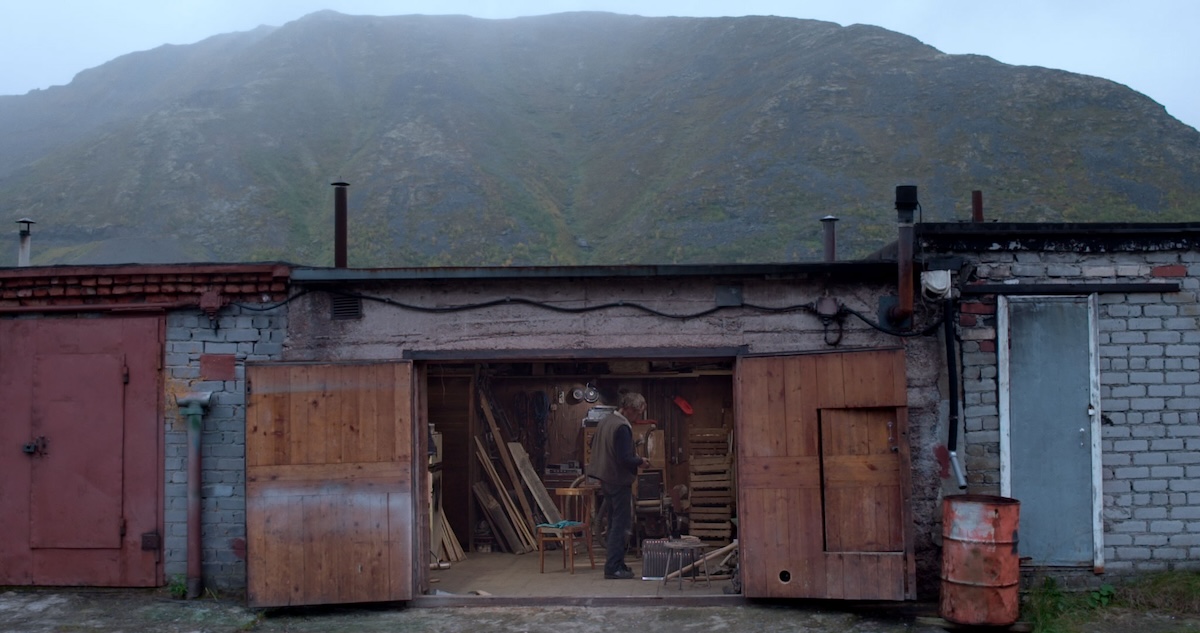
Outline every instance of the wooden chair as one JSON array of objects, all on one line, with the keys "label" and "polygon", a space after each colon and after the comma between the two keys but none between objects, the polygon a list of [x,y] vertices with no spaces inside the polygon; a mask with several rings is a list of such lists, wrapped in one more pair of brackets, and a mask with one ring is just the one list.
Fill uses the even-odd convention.
[{"label": "wooden chair", "polygon": [[594,505],[595,488],[585,488],[558,488],[554,489],[556,503],[564,520],[578,523],[564,527],[555,527],[544,525],[537,526],[537,538],[539,553],[540,571],[544,574],[545,552],[549,544],[556,542],[563,551],[563,566],[570,569],[570,573],[574,574],[574,557],[576,545],[581,539],[586,545],[592,570],[595,566],[591,527],[591,516]]}]

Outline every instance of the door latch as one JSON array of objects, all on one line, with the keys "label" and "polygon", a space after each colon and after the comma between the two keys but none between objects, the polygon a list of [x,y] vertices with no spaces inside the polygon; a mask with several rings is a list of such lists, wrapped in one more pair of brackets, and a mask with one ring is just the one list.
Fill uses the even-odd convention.
[{"label": "door latch", "polygon": [[33,440],[23,445],[22,450],[26,455],[35,456],[44,456],[48,455],[47,448],[48,443],[45,436],[40,436]]}]

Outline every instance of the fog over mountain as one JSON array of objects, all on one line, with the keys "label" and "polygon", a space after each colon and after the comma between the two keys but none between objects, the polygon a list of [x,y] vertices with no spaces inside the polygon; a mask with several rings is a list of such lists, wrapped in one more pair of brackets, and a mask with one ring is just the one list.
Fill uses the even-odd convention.
[{"label": "fog over mountain", "polygon": [[967,219],[972,189],[983,189],[989,218],[1017,221],[1200,221],[1200,133],[1170,116],[1154,101],[1112,81],[1043,68],[1005,65],[986,57],[944,54],[910,37],[875,27],[783,18],[652,18],[583,12],[499,21],[451,16],[352,17],[324,11],[284,25],[127,55],[82,73],[69,85],[0,100],[0,204],[10,216],[34,218],[34,264],[283,260],[312,265],[332,264],[332,181],[350,181],[350,266],[650,264],[797,261],[821,257],[819,217],[838,215],[841,256],[863,255],[893,237],[893,186],[918,184],[924,220]]}]

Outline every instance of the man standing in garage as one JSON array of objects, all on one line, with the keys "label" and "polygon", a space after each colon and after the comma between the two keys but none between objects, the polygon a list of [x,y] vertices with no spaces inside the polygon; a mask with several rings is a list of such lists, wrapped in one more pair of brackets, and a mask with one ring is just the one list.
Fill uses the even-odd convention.
[{"label": "man standing in garage", "polygon": [[632,526],[632,489],[639,467],[649,466],[649,460],[636,455],[631,425],[643,419],[646,411],[646,401],[640,393],[626,392],[620,398],[617,411],[603,418],[598,424],[592,443],[592,458],[587,474],[600,480],[607,510],[606,560],[604,569],[605,579],[629,579],[634,577],[632,570],[625,564],[624,559]]}]

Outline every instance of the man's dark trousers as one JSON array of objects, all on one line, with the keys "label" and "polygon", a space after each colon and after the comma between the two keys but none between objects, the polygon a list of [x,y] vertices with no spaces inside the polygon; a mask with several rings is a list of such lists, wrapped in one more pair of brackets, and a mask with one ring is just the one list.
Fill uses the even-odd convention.
[{"label": "man's dark trousers", "polygon": [[602,490],[605,496],[608,509],[608,529],[605,544],[607,557],[605,562],[604,573],[611,575],[625,568],[624,559],[628,539],[632,526],[632,489],[631,485],[619,486],[611,486],[603,483]]}]

